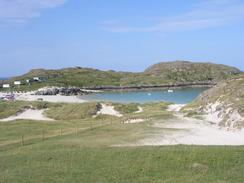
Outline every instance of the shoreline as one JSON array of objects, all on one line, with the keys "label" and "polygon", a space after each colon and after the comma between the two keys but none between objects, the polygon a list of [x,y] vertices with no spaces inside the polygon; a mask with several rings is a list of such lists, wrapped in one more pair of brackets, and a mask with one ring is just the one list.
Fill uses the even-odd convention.
[{"label": "shoreline", "polygon": [[[66,95],[58,94],[38,94],[37,92],[39,91],[52,89],[54,87],[45,87],[35,91],[24,92],[18,91],[10,91],[6,92],[0,91],[0,98],[5,96],[6,95],[14,95],[15,100],[28,101],[40,101],[53,102],[58,103],[56,102],[67,103],[82,103],[90,101],[90,100],[85,98],[85,96],[87,96],[91,94],[107,92],[123,92],[144,91],[157,91],[171,89],[178,90],[176,89],[199,88],[210,88],[214,85],[210,84],[206,85],[199,85],[199,83],[194,84],[196,85],[189,84],[189,85],[184,84],[180,85],[176,84],[159,86],[160,85],[152,86],[144,86],[136,87],[132,86],[132,87],[127,86],[115,87],[101,87],[101,89],[96,88],[82,88],[79,90],[90,92],[90,93],[85,94],[81,95],[73,94]],[[84,96],[84,98],[81,97]]]},{"label": "shoreline", "polygon": [[146,90],[150,90],[167,89],[173,89],[190,88],[202,88],[206,87],[210,88],[216,85],[218,83],[209,83],[205,82],[203,83],[177,83],[173,84],[155,85],[150,85],[132,86],[107,86],[89,87],[84,87],[81,89],[96,91],[116,91],[120,90],[127,91]]}]

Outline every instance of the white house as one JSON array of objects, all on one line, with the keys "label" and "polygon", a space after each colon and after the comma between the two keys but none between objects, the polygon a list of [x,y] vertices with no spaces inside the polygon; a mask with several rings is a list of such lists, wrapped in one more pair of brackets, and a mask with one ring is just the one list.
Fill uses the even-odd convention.
[{"label": "white house", "polygon": [[38,77],[34,77],[33,80],[35,81],[39,81],[41,79]]},{"label": "white house", "polygon": [[3,84],[2,87],[5,88],[10,88],[10,84]]},{"label": "white house", "polygon": [[14,85],[21,85],[21,81],[14,81]]}]

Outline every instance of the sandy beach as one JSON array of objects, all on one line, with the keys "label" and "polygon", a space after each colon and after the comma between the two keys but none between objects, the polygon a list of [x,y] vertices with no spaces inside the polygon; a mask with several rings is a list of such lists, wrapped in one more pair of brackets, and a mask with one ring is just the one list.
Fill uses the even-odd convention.
[{"label": "sandy beach", "polygon": [[[40,101],[40,98],[43,101],[49,102],[60,103],[83,103],[88,101],[81,99],[77,96],[70,96],[52,95],[33,95],[33,92],[27,92],[25,93],[14,93],[15,97],[16,100],[23,101]],[[0,97],[2,97],[6,95],[6,93],[0,93]]]},{"label": "sandy beach", "polygon": [[54,121],[53,119],[46,117],[43,113],[46,111],[44,110],[39,110],[30,109],[23,111],[24,112],[18,114],[14,116],[10,116],[10,117],[4,119],[0,119],[0,122],[8,122],[17,120],[21,120],[25,119],[29,120],[46,121]]}]

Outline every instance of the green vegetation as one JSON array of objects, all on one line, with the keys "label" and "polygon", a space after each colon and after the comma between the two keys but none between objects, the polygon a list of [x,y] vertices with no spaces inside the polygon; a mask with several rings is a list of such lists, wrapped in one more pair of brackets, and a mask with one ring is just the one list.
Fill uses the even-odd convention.
[{"label": "green vegetation", "polygon": [[[14,88],[14,90],[35,90],[42,87],[47,86],[70,86],[85,87],[118,86],[146,86],[159,85],[180,83],[207,82],[215,82],[224,79],[241,72],[235,68],[222,65],[213,64],[207,63],[195,63],[180,61],[175,62],[169,62],[157,64],[150,67],[144,72],[136,73],[126,72],[104,71],[93,69],[77,67],[75,68],[69,68],[58,70],[51,70],[37,69],[33,70],[26,74],[22,76],[13,78],[7,82],[13,83],[13,81],[18,80],[25,84],[18,87]],[[25,83],[26,79],[30,79],[34,77],[38,77],[45,78],[43,82],[33,82],[30,86]]]},{"label": "green vegetation", "polygon": [[145,73],[153,75],[161,78],[162,79],[180,82],[188,82],[207,81],[218,81],[229,78],[232,74],[233,75],[240,73],[240,72],[237,68],[231,67],[224,65],[219,64],[203,63],[193,63],[185,61],[178,61],[174,62],[164,62],[157,64],[154,65],[148,68],[145,72]]},{"label": "green vegetation", "polygon": [[45,113],[47,116],[56,120],[62,120],[77,119],[81,119],[90,118],[96,114],[99,108],[99,104],[95,103],[84,103],[80,104],[59,104],[59,106],[54,106],[50,108]]},{"label": "green vegetation", "polygon": [[[155,120],[159,123],[163,123],[165,119],[172,119],[173,115],[166,110],[169,104],[165,103],[133,104],[113,104],[117,110],[125,115],[121,118],[105,115],[100,115],[95,118],[92,117],[96,112],[100,106],[96,103],[72,104],[57,104],[41,102],[1,102],[1,117],[6,117],[13,114],[27,106],[33,106],[41,108],[49,108],[46,112],[47,116],[57,119],[53,122],[21,120],[10,122],[0,122],[0,183],[50,182],[54,183],[71,182],[102,182],[106,183],[113,182],[153,182],[157,183],[165,182],[176,183],[180,182],[184,183],[195,182],[203,183],[208,182],[242,182],[244,178],[243,172],[244,170],[244,147],[173,146],[155,147],[123,147],[123,145],[130,144],[135,144],[146,137],[156,133],[163,134],[168,133],[168,129],[160,129],[153,127],[150,123]],[[150,118],[150,121],[134,124],[122,124],[121,121],[125,118]],[[143,109],[143,113],[135,113],[138,109],[138,105]]]},{"label": "green vegetation", "polygon": [[118,111],[122,114],[130,114],[135,112],[139,110],[138,106],[139,104],[132,103],[126,104],[120,104],[116,103],[118,104],[112,104],[114,105],[114,109]]},{"label": "green vegetation", "polygon": [[[140,137],[139,134],[146,128],[144,124],[134,124],[128,125],[114,124],[88,130],[79,131],[78,135],[71,134],[53,137],[43,140],[34,140],[30,141],[24,146],[16,145],[9,147],[0,147],[0,181],[4,183],[39,182],[102,182],[106,183],[113,182],[168,182],[172,183],[207,182],[242,182],[244,178],[243,172],[244,170],[244,147],[206,147],[188,146],[142,147],[110,147],[110,145],[119,144],[125,141]],[[26,122],[24,121],[5,124],[1,125],[0,134],[4,133],[4,137],[9,133],[14,131],[20,135],[23,130],[35,131],[37,133],[36,129],[41,129],[47,125],[50,130],[62,126],[68,125],[56,122],[48,124],[41,122]],[[134,138],[131,134],[135,134]]]}]

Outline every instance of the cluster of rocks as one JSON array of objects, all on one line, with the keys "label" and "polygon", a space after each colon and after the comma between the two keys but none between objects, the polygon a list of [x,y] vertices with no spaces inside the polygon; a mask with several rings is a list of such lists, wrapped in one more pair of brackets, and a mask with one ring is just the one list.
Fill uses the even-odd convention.
[{"label": "cluster of rocks", "polygon": [[84,95],[92,93],[92,91],[84,90],[77,87],[53,87],[47,88],[48,87],[40,89],[34,93],[36,94],[34,95],[62,95],[66,96],[79,95]]}]

